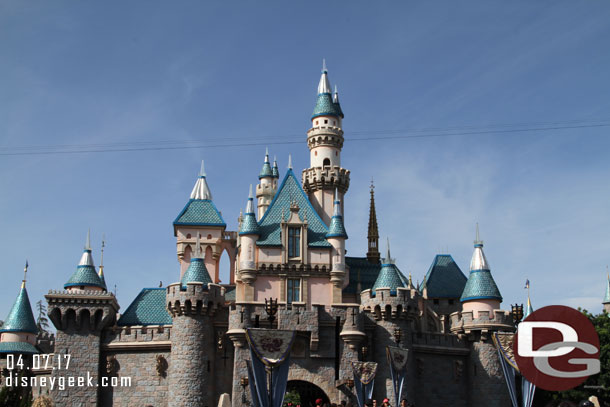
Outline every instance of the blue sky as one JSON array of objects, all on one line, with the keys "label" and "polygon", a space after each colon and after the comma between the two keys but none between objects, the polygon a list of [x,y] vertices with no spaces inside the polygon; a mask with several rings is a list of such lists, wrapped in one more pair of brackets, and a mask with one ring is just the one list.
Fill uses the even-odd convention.
[{"label": "blue sky", "polygon": [[[610,66],[610,3],[599,1],[482,1],[338,2],[38,2],[4,1],[0,7],[0,218],[0,319],[4,319],[17,293],[25,259],[30,260],[29,289],[33,305],[50,289],[60,289],[74,270],[82,250],[87,229],[91,227],[96,265],[102,232],[106,235],[105,269],[108,286],[117,288],[122,312],[142,288],[171,283],[180,278],[171,223],[186,202],[203,158],[214,200],[233,231],[251,183],[256,183],[266,145],[276,155],[283,175],[291,152],[296,173],[309,164],[306,137],[322,61],[326,57],[331,82],[338,85],[345,116],[342,164],[352,172],[345,208],[348,256],[365,254],[369,181],[374,176],[380,234],[391,239],[392,254],[401,270],[421,281],[436,253],[448,251],[467,274],[475,226],[479,222],[492,272],[504,297],[504,307],[525,301],[524,281],[531,280],[533,306],[564,304],[599,311],[606,284],[606,266],[610,261],[609,178]],[[136,146],[173,146],[181,149],[92,153],[34,154],[38,152],[132,148]],[[387,139],[398,134],[436,137]],[[525,130],[490,134],[486,129]]]}]

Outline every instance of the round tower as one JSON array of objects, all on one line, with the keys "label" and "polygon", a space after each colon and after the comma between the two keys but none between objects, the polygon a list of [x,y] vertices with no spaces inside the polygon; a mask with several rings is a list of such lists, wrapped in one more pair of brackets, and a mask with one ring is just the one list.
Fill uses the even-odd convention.
[{"label": "round tower", "polygon": [[277,163],[274,161],[274,168],[271,167],[269,159],[269,154],[267,149],[265,156],[263,166],[259,175],[259,183],[256,188],[256,192],[258,212],[258,219],[261,219],[269,206],[275,194],[277,186],[277,178],[274,174],[274,171],[279,174],[277,171]]},{"label": "round tower", "polygon": [[181,281],[168,286],[166,292],[167,309],[172,316],[171,357],[170,370],[168,375],[169,385],[168,407],[189,407],[212,406],[216,402],[212,398],[214,391],[213,375],[215,370],[213,354],[214,344],[214,330],[213,317],[216,311],[224,305],[223,289],[219,285],[213,284],[201,255],[200,244],[198,240],[196,249],[188,268],[182,276]]},{"label": "round tower", "polygon": [[450,314],[451,322],[451,331],[463,339],[467,340],[470,346],[470,351],[467,368],[470,369],[469,380],[469,396],[468,405],[477,406],[502,406],[509,405],[510,401],[497,351],[492,341],[491,334],[496,331],[512,332],[515,328],[510,312],[499,309],[502,297],[492,276],[488,262],[483,251],[483,242],[479,239],[478,224],[474,245],[474,251],[470,267],[470,274],[461,297],[463,311]]},{"label": "round tower", "polygon": [[307,133],[307,140],[310,151],[310,168],[303,170],[303,187],[314,207],[325,223],[329,223],[332,215],[333,207],[333,196],[335,189],[338,189],[341,201],[349,186],[349,171],[341,167],[341,152],[344,140],[342,126],[343,113],[339,101],[338,91],[332,92],[325,63],[323,63],[322,73],[318,87],[318,94],[313,114],[311,118],[312,126]]},{"label": "round tower", "polygon": [[240,245],[239,256],[239,263],[238,278],[242,285],[237,288],[243,290],[240,297],[245,299],[245,301],[254,301],[254,282],[256,279],[256,242],[260,234],[259,227],[255,216],[252,189],[252,185],[250,189],[246,210],[241,222],[239,232]]},{"label": "round tower", "polygon": [[333,248],[331,255],[331,276],[330,280],[333,284],[333,288],[332,303],[342,303],[342,291],[344,287],[346,270],[345,263],[345,241],[348,237],[344,227],[341,209],[341,203],[338,196],[338,190],[335,191],[334,211],[330,223],[328,232],[326,238]]}]

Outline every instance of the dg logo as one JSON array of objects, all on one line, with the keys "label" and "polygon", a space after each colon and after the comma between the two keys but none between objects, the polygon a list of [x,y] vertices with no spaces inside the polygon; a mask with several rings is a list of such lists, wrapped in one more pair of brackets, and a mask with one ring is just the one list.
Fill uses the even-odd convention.
[{"label": "dg logo", "polygon": [[547,306],[536,311],[529,315],[518,327],[513,349],[517,365],[522,374],[526,379],[540,388],[551,391],[561,391],[573,388],[584,382],[589,376],[600,372],[599,354],[600,350],[599,339],[594,327],[587,317],[580,312],[572,308],[564,306]]}]

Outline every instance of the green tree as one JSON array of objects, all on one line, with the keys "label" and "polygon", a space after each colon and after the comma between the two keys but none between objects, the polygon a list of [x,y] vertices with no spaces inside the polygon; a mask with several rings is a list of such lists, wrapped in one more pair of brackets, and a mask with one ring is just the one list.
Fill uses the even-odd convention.
[{"label": "green tree", "polygon": [[601,369],[599,374],[591,376],[581,385],[571,390],[560,392],[549,392],[541,389],[537,389],[536,405],[546,405],[552,401],[567,400],[577,403],[588,398],[593,395],[598,397],[601,406],[610,407],[610,316],[605,310],[600,314],[594,315],[585,310],[578,309],[593,323],[599,337],[600,345],[600,364]]},{"label": "green tree", "polygon": [[37,325],[38,331],[41,332],[48,332],[49,326],[49,322],[47,316],[47,311],[46,307],[40,299],[36,304],[38,312]]},{"label": "green tree", "polygon": [[295,407],[301,403],[300,397],[299,393],[293,390],[286,393],[285,393],[283,405],[287,407],[288,403],[292,403],[292,406],[296,406]]},{"label": "green tree", "polygon": [[[0,390],[0,406],[23,407],[30,407],[32,403],[32,395],[30,387],[23,387],[14,385],[10,387],[6,386]],[[21,379],[25,374],[24,370],[15,375],[17,376],[17,383],[21,383]]]}]

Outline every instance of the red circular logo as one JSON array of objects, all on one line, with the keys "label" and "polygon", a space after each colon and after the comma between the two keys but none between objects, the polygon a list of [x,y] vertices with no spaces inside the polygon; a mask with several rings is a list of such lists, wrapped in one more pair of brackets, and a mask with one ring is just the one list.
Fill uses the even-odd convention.
[{"label": "red circular logo", "polygon": [[584,382],[590,375],[599,373],[600,369],[599,354],[599,338],[593,325],[589,319],[580,312],[572,308],[564,306],[546,306],[532,313],[523,321],[518,326],[513,347],[516,362],[521,373],[526,379],[540,388],[551,391],[561,391],[573,388]]}]

